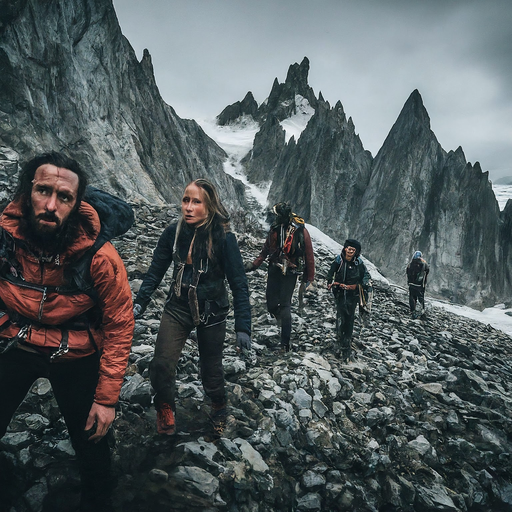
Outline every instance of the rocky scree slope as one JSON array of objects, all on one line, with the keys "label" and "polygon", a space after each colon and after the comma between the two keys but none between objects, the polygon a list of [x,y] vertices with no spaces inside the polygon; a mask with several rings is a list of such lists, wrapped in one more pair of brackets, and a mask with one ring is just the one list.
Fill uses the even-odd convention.
[{"label": "rocky scree slope", "polygon": [[[356,321],[355,360],[345,365],[333,356],[335,314],[333,300],[323,281],[333,254],[317,245],[317,289],[307,292],[303,316],[298,316],[295,299],[292,338],[293,351],[285,355],[274,350],[279,342],[278,327],[270,322],[265,311],[265,269],[248,274],[253,312],[253,356],[242,357],[235,351],[232,315],[228,320],[228,336],[224,361],[229,403],[228,425],[222,438],[214,438],[199,377],[198,355],[194,340],[188,340],[178,370],[177,436],[157,436],[148,371],[167,287],[159,287],[143,319],[136,322],[134,343],[114,427],[116,438],[114,462],[120,483],[115,494],[116,511],[238,511],[249,512],[292,511],[512,511],[512,379],[510,336],[485,325],[432,307],[425,318],[412,321],[408,312],[407,297],[400,289],[376,283],[372,312],[366,324]],[[0,442],[0,488],[9,494],[16,512],[67,511],[78,500],[78,479],[73,452],[47,381],[38,381],[12,421],[9,432]],[[134,294],[149,264],[153,248],[164,227],[177,218],[178,207],[162,208],[136,205],[136,225],[116,245],[127,267]],[[257,256],[265,233],[254,232],[240,215],[235,226],[245,262]]]}]

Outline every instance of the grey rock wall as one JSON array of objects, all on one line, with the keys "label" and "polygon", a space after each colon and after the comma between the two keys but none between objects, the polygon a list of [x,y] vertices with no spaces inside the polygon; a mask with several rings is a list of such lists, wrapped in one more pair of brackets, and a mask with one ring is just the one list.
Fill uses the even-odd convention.
[{"label": "grey rock wall", "polygon": [[60,0],[49,2],[41,0],[27,0],[21,3],[2,2],[2,22],[0,30],[0,144],[17,152],[23,160],[45,150],[63,150],[79,160],[91,173],[95,183],[126,197],[141,198],[155,202],[175,202],[180,200],[183,186],[194,178],[207,176],[226,191],[225,195],[234,205],[243,202],[243,190],[224,174],[222,165],[226,155],[202,130],[195,122],[180,119],[174,110],[162,100],[155,81],[149,52],[145,51],[140,63],[120,29],[111,0]]},{"label": "grey rock wall", "polygon": [[347,119],[340,101],[332,109],[327,102],[319,102],[315,113],[302,133],[298,141],[290,141],[277,164],[268,199],[270,205],[285,200],[290,202],[298,214],[304,216],[307,221],[340,241],[352,235],[359,215],[361,200],[370,176],[372,158],[370,153],[365,150],[357,134],[351,118]]},{"label": "grey rock wall", "polygon": [[371,177],[363,196],[358,225],[358,234],[370,259],[382,269],[388,277],[397,282],[404,279],[405,268],[415,250],[421,250],[432,266],[432,272],[429,280],[432,291],[458,302],[466,302],[477,306],[492,303],[505,293],[510,284],[499,278],[498,249],[501,244],[499,232],[499,210],[487,173],[483,173],[478,163],[473,166],[467,163],[462,149],[445,153],[430,128],[430,120],[418,91],[413,91],[373,163]]}]

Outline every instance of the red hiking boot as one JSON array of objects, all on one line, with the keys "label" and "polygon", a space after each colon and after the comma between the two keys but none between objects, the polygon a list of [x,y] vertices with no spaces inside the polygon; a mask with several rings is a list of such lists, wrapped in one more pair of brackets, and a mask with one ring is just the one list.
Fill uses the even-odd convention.
[{"label": "red hiking boot", "polygon": [[174,435],[176,432],[175,418],[174,413],[170,405],[166,403],[162,403],[157,411],[157,432],[160,434],[170,435]]}]

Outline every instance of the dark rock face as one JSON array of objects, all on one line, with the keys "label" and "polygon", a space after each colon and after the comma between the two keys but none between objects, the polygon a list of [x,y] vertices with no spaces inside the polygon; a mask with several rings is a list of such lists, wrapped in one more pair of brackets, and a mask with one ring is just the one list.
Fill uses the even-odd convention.
[{"label": "dark rock face", "polygon": [[[306,293],[306,304],[301,317],[293,310],[292,352],[284,355],[272,350],[279,342],[278,327],[268,319],[264,304],[265,268],[248,274],[253,312],[253,357],[240,357],[234,347],[233,317],[229,316],[224,366],[227,382],[229,410],[226,432],[220,439],[213,437],[199,374],[197,344],[188,339],[178,369],[177,437],[159,436],[156,432],[156,416],[152,407],[148,371],[168,283],[160,285],[144,317],[136,323],[135,338],[115,424],[114,466],[120,482],[113,498],[118,512],[235,510],[264,512],[285,511],[461,511],[488,512],[512,510],[510,491],[512,484],[512,405],[511,401],[512,353],[510,337],[483,324],[430,307],[422,319],[410,320],[406,294],[377,282],[371,315],[363,322],[357,318],[354,345],[356,360],[345,365],[333,356],[335,308],[324,279],[334,254],[315,242],[318,287]],[[17,512],[70,510],[78,499],[78,475],[72,449],[47,381],[41,380],[33,387],[0,443],[0,492],[8,495],[0,506],[12,505]],[[136,206],[136,225],[115,244],[124,259],[134,294],[163,228],[178,217],[176,207],[155,208]],[[263,243],[263,233],[251,233],[246,226],[235,226],[245,262],[253,259]]]},{"label": "dark rock face", "polygon": [[499,243],[499,208],[486,173],[482,173],[479,165],[472,166],[466,162],[462,149],[447,154],[441,147],[430,127],[430,121],[418,91],[414,91],[411,95],[373,163],[371,178],[363,196],[358,227],[358,234],[370,259],[384,270],[391,279],[397,281],[403,278],[404,270],[414,251],[419,249],[424,252],[433,269],[430,285],[432,290],[457,302],[466,302],[480,305],[504,295],[503,280],[496,279],[498,268],[496,247]]},{"label": "dark rock face", "polygon": [[235,204],[243,200],[243,192],[223,171],[224,151],[208,138],[195,122],[182,120],[162,99],[155,83],[150,55],[146,50],[141,62],[137,61],[134,51],[121,32],[111,0],[64,1],[46,2],[39,0],[28,0],[24,2],[2,2],[2,19],[0,30],[0,145],[16,151],[24,161],[38,152],[50,150],[64,150],[90,170],[96,183],[125,197],[143,197],[149,200],[175,202],[180,199],[183,186],[195,178],[206,176],[228,191],[227,197]]},{"label": "dark rock face", "polygon": [[340,240],[353,234],[353,229],[359,216],[361,199],[369,179],[372,161],[371,154],[365,150],[355,130],[352,120],[347,119],[340,101],[331,109],[327,102],[319,102],[316,111],[297,142],[290,142],[282,153],[276,168],[268,199],[270,205],[285,200],[289,201],[300,215],[303,215],[308,222],[323,229],[328,234]]},{"label": "dark rock face", "polygon": [[285,131],[275,116],[271,115],[265,121],[255,136],[253,148],[242,160],[249,181],[253,183],[271,182],[275,174],[277,164],[285,147]]},{"label": "dark rock face", "polygon": [[244,116],[250,116],[255,119],[257,116],[258,106],[251,92],[248,92],[242,102],[237,102],[225,108],[217,118],[218,125],[224,126],[233,122]]}]

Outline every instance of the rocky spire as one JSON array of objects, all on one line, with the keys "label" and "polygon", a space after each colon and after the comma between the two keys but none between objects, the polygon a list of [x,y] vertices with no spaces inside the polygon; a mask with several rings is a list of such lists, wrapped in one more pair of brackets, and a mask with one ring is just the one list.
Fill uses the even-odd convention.
[{"label": "rocky spire", "polygon": [[252,92],[249,91],[241,102],[239,101],[225,108],[217,117],[217,123],[222,126],[230,124],[234,122],[238,119],[244,116],[251,116],[254,120],[257,116],[258,106],[253,96]]},{"label": "rocky spire", "polygon": [[404,270],[414,250],[421,249],[431,264],[432,270],[428,285],[432,291],[456,301],[466,301],[478,305],[494,300],[501,285],[497,286],[493,277],[499,271],[494,247],[499,241],[499,211],[487,174],[482,172],[478,163],[474,167],[467,163],[462,149],[445,153],[430,128],[430,120],[418,91],[414,91],[407,101],[373,163],[370,181],[362,199],[358,230],[358,235],[367,250],[368,257],[383,270],[388,277],[398,282],[404,281]]},{"label": "rocky spire", "polygon": [[281,121],[296,113],[297,105],[297,96],[304,98],[308,101],[312,108],[316,108],[318,101],[312,88],[308,85],[309,61],[305,56],[301,64],[295,63],[289,67],[286,79],[284,83],[280,83],[275,79],[270,95],[264,103],[259,107],[258,114],[259,119],[263,121],[271,114]]},{"label": "rocky spire", "polygon": [[268,200],[270,204],[280,201],[290,201],[297,213],[305,217],[307,221],[319,227],[338,240],[348,236],[357,219],[361,197],[369,180],[372,158],[369,152],[365,150],[355,131],[351,118],[348,121],[341,102],[337,102],[334,108],[330,108],[327,102],[319,102],[315,112],[297,142],[284,150],[277,164]]}]

